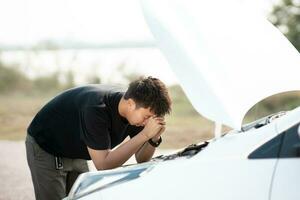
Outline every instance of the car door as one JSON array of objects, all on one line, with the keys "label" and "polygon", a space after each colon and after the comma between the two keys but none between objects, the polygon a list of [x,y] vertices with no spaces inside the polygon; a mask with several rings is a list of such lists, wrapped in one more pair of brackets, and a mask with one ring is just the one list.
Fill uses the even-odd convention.
[{"label": "car door", "polygon": [[274,175],[271,189],[270,200],[280,200],[284,199],[295,200],[300,200],[300,122],[298,124],[290,128],[284,133],[282,142],[283,141],[280,152],[278,161]]}]

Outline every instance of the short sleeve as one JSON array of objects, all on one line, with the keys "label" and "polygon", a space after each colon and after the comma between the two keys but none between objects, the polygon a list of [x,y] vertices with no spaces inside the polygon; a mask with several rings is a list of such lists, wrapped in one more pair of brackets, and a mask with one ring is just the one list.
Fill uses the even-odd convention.
[{"label": "short sleeve", "polygon": [[81,112],[81,138],[85,143],[87,146],[93,149],[97,150],[101,150],[110,149],[111,147],[111,140],[109,132],[108,125],[110,124],[110,120],[108,116],[106,106],[104,105],[101,105],[97,106],[93,106],[85,107]]},{"label": "short sleeve", "polygon": [[127,128],[127,134],[131,137],[129,138],[133,138],[135,136],[145,128],[143,127],[139,127],[131,125],[130,124]]}]

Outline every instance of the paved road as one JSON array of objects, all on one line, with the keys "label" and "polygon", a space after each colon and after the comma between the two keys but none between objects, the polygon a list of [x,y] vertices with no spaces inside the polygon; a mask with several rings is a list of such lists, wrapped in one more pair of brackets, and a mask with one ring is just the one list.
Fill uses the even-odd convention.
[{"label": "paved road", "polygon": [[0,160],[1,158],[0,165],[0,200],[33,200],[34,198],[33,187],[31,181],[30,172],[27,163],[26,158],[25,145],[24,141],[15,142],[5,141],[0,141]]},{"label": "paved road", "polygon": [[[26,157],[25,145],[24,141],[15,142],[9,141],[0,141],[0,160],[1,158],[0,165],[0,200],[34,200],[33,186],[31,182],[30,172],[27,164]],[[161,153],[166,153],[172,150],[165,150],[163,151],[159,151],[155,153],[158,155]],[[133,163],[135,159],[131,158],[126,164]],[[90,161],[89,163],[91,170],[95,170],[92,163]]]}]

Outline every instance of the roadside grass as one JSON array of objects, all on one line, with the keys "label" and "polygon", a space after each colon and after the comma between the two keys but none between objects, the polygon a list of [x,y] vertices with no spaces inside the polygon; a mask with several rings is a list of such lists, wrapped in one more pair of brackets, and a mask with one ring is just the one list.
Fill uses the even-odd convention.
[{"label": "roadside grass", "polygon": [[[212,137],[213,124],[195,112],[188,102],[183,102],[181,103],[176,103],[173,107],[173,111],[171,115],[167,116],[166,120],[167,122],[167,129],[163,136],[164,140],[160,148],[182,148],[187,145],[205,140]],[[35,95],[31,96],[17,94],[13,95],[0,96],[0,140],[11,140],[15,141],[24,140],[26,136],[26,130],[29,124],[35,115],[44,104],[52,98],[50,95],[42,96]]]},{"label": "roadside grass", "polygon": [[[214,127],[214,123],[198,114],[194,109],[179,86],[169,88],[173,102],[172,113],[166,117],[167,127],[165,132],[163,135],[163,142],[159,148],[166,149],[182,148],[188,145],[210,139],[213,137]],[[20,94],[0,95],[0,140],[24,140],[26,135],[26,129],[32,119],[42,106],[54,96],[54,94],[40,95],[37,93],[33,93],[32,95]],[[250,110],[246,116],[244,123],[246,123],[275,112],[292,109],[300,105],[300,91],[295,91],[295,92],[278,95],[273,96],[259,103]],[[222,132],[230,131],[230,128],[223,126]]]},{"label": "roadside grass", "polygon": [[41,107],[49,98],[49,97],[30,96],[17,94],[16,95],[0,96],[0,140],[24,140],[26,135],[26,130],[28,125],[31,121],[33,117],[38,111]]}]

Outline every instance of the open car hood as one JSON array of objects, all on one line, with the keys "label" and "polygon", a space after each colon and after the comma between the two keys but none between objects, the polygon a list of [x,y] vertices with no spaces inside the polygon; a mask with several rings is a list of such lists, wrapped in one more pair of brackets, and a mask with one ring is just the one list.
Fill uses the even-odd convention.
[{"label": "open car hood", "polygon": [[145,18],[160,48],[166,57],[179,82],[195,109],[204,116],[212,120],[229,126],[233,128],[240,129],[244,115],[256,103],[269,96],[282,92],[300,89],[299,72],[300,57],[298,52],[284,36],[270,23],[256,12],[243,5],[241,0],[215,1],[183,0],[141,0]]}]

